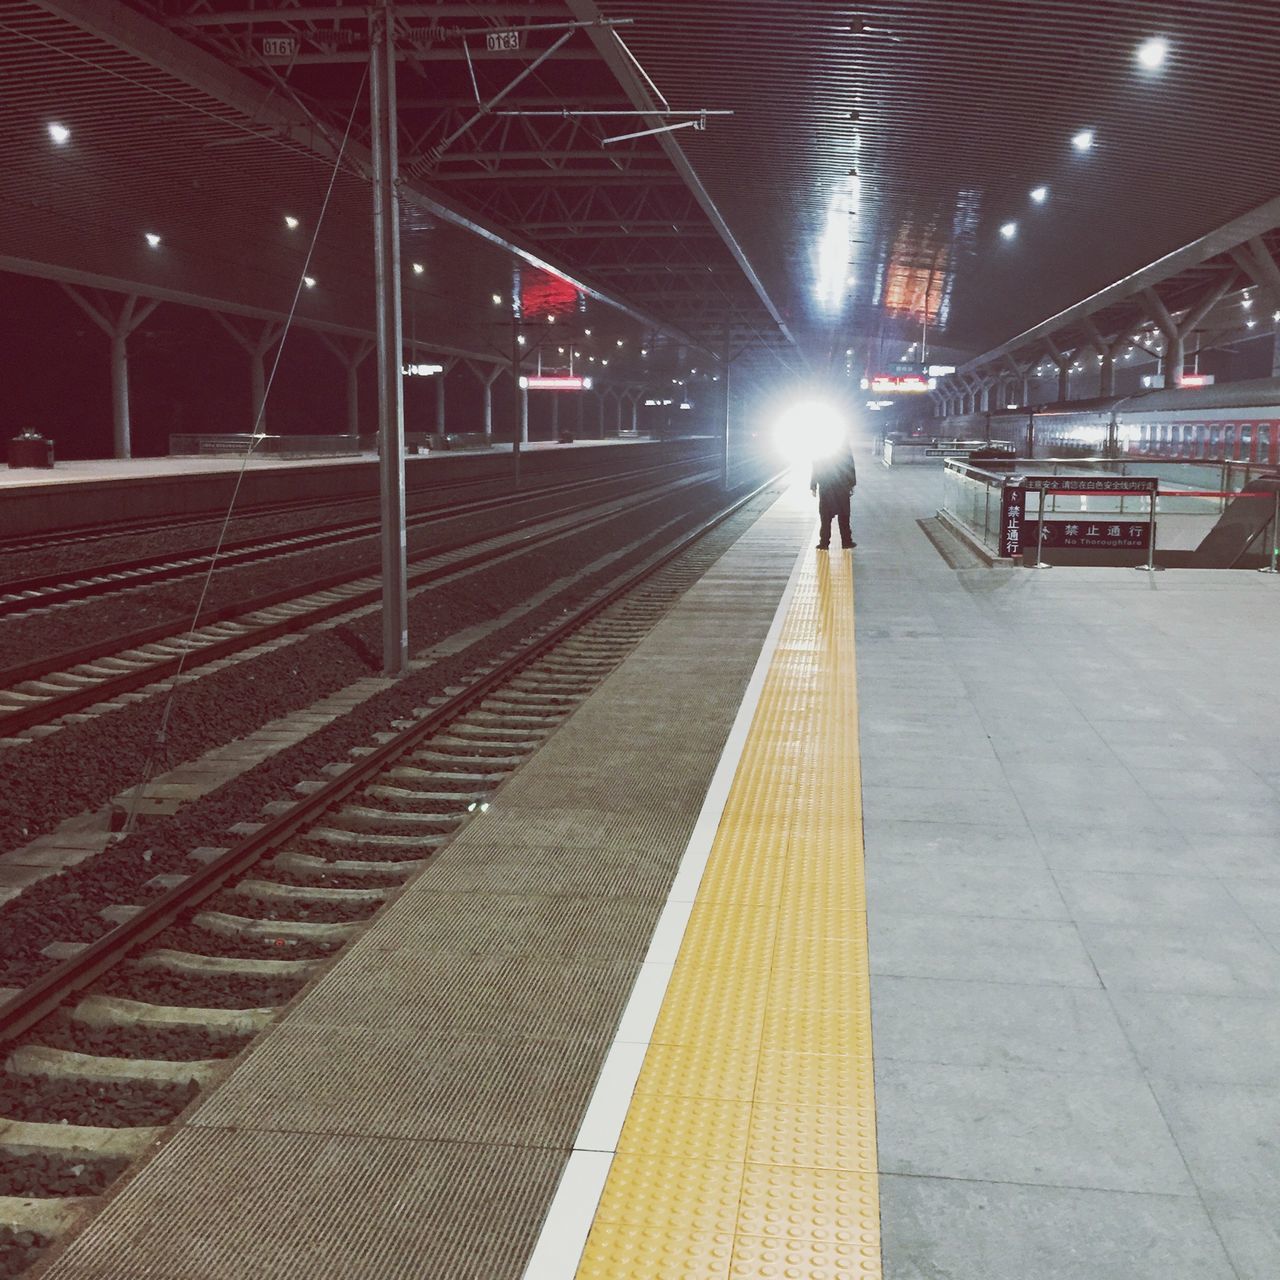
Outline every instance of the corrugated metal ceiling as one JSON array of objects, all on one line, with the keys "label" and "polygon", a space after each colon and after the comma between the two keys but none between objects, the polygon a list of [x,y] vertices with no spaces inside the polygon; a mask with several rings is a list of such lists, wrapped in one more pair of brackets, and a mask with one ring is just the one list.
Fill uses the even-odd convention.
[{"label": "corrugated metal ceiling", "polygon": [[[1223,0],[1195,7],[1169,0],[884,0],[863,4],[799,0],[442,0],[398,6],[411,52],[400,73],[405,169],[413,183],[652,318],[718,345],[728,324],[739,341],[784,346],[771,306],[820,364],[892,360],[928,317],[931,345],[982,352],[1280,191],[1280,102],[1270,89],[1280,58],[1280,6],[1268,0]],[[344,124],[364,72],[356,57],[367,6],[209,0],[132,0],[132,8],[253,85],[278,122],[183,85],[182,68],[145,62],[75,28],[71,3],[1,0],[0,228],[11,256],[70,254],[108,275],[127,268],[149,281],[160,268],[138,243],[135,226],[161,205],[173,221],[172,244],[205,261],[201,272],[170,266],[185,286],[206,288],[210,272],[256,305],[288,289],[292,260],[279,226],[285,203],[318,208],[328,171],[299,132],[309,128],[304,106],[335,132]],[[601,138],[635,120],[487,115],[443,151],[439,145],[470,113],[475,91],[493,95],[555,37],[531,31],[519,56],[475,55],[475,86],[453,31],[559,21],[594,10],[621,21],[626,42],[673,107],[733,110],[673,136],[746,259],[748,271],[655,138],[604,147]],[[428,262],[421,322],[466,328],[477,299],[510,284],[511,258],[417,212],[407,227],[405,257]],[[343,173],[316,272],[335,292],[307,304],[364,328],[368,314],[368,219],[360,176]],[[636,105],[586,33],[578,32],[502,104],[510,110],[627,109]],[[52,110],[71,114],[85,163],[70,183],[66,156],[32,147],[30,135]],[[299,34],[303,56],[272,64],[260,42],[271,33]],[[1166,64],[1153,72],[1134,59],[1139,43],[1156,35],[1170,42]],[[477,313],[467,342],[483,344],[484,318]],[[1094,134],[1087,152],[1070,143],[1082,128]],[[354,137],[367,135],[361,108]]]}]

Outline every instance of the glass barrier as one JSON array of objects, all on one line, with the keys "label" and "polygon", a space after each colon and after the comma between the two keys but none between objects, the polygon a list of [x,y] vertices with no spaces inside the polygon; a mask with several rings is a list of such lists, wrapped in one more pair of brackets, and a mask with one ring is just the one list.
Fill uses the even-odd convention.
[{"label": "glass barrier", "polygon": [[[949,458],[944,465],[942,511],[994,555],[1000,555],[1000,514],[1002,490],[1013,476],[1094,476],[1104,474],[1159,481],[1155,512],[1158,548],[1172,552],[1195,550],[1217,523],[1221,514],[1250,481],[1263,476],[1276,477],[1276,468],[1252,463],[1123,459],[1016,459],[979,465]],[[1028,492],[1022,519],[1035,523],[1042,508],[1046,520],[1067,520],[1078,516],[1082,524],[1147,523],[1151,517],[1149,498],[1143,494],[1089,493],[1043,493]],[[1271,501],[1265,493],[1257,501]]]}]

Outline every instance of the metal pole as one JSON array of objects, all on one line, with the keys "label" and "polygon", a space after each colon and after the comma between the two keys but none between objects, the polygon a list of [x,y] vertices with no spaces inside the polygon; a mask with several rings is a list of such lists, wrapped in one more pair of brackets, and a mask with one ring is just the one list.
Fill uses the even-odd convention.
[{"label": "metal pole", "polygon": [[1280,572],[1277,562],[1280,557],[1280,487],[1276,492],[1273,518],[1271,524],[1271,538],[1272,544],[1269,565],[1262,568],[1258,572],[1273,574]]},{"label": "metal pole", "polygon": [[1149,543],[1147,563],[1134,567],[1139,570],[1153,573],[1157,567],[1155,563],[1157,529],[1156,520],[1156,509],[1158,494],[1158,485],[1150,492],[1149,503],[1148,535]]},{"label": "metal pole", "polygon": [[398,232],[395,73],[395,55],[391,0],[381,0],[370,15],[370,65],[375,249],[379,414],[381,534],[383,605],[383,665],[386,676],[400,676],[408,665],[408,642],[402,360],[403,349]]},{"label": "metal pole", "polygon": [[1042,569],[1052,567],[1042,560],[1042,551],[1045,523],[1045,488],[1040,488],[1039,493],[1036,562],[1034,568]]},{"label": "metal pole", "polygon": [[721,492],[727,492],[729,488],[730,464],[729,454],[730,444],[730,412],[731,378],[730,374],[731,362],[731,330],[726,323],[723,336],[722,375],[724,385],[723,392],[723,412],[721,462]]}]

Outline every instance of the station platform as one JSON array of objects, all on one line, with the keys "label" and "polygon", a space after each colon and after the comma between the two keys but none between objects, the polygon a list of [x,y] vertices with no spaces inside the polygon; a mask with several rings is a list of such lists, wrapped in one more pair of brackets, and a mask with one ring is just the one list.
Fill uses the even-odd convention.
[{"label": "station platform", "polygon": [[1249,572],[954,568],[920,527],[939,506],[937,472],[889,472],[861,458],[853,554],[814,552],[812,500],[788,492],[713,568],[461,834],[229,1072],[47,1270],[49,1280],[207,1280],[317,1276],[517,1279],[746,1277],[1031,1280],[1270,1280],[1280,1272],[1280,1169],[1273,1154],[1280,1109],[1280,773],[1274,752],[1280,697],[1264,655],[1280,617],[1280,581]]},{"label": "station platform", "polygon": [[[238,473],[242,468],[269,470],[324,467],[362,462],[367,464],[378,460],[376,451],[319,457],[256,454],[244,455],[232,453],[209,456],[173,456],[118,459],[59,460],[54,468],[0,468],[0,490],[62,484],[100,484],[104,482],[194,474]],[[555,441],[529,441],[521,445],[521,452],[564,451],[579,448],[596,448],[651,442],[651,438],[626,435],[601,439],[579,439],[568,445]],[[461,455],[482,456],[512,453],[511,442],[498,442],[485,449],[456,448],[441,452],[411,455],[405,461],[436,461]]]},{"label": "station platform", "polygon": [[[294,502],[376,498],[379,488],[376,452],[323,457],[236,454],[58,462],[54,468],[0,468],[0,537],[23,537],[57,533],[126,520],[222,516],[234,494],[238,509]],[[691,449],[712,450],[715,442],[687,439],[659,442],[650,437],[623,436],[567,442],[538,441],[521,444],[521,474],[527,478],[545,477],[565,466],[580,468],[604,465],[604,456],[619,449],[653,455],[655,463]],[[453,483],[509,474],[513,465],[511,444],[501,443],[485,449],[458,449],[410,454],[405,458],[406,486],[409,493]]]}]

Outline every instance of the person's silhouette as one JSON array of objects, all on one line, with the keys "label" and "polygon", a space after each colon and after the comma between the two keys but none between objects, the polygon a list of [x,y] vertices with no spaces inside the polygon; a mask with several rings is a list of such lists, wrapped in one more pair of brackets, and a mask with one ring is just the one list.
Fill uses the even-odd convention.
[{"label": "person's silhouette", "polygon": [[856,469],[848,442],[843,440],[830,453],[813,459],[810,490],[819,496],[820,537],[816,549],[829,549],[832,519],[837,520],[843,548],[848,549],[856,545],[852,538],[850,519],[850,499],[856,483]]}]

